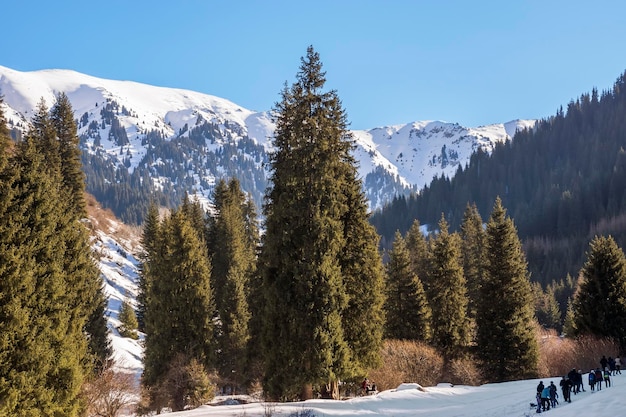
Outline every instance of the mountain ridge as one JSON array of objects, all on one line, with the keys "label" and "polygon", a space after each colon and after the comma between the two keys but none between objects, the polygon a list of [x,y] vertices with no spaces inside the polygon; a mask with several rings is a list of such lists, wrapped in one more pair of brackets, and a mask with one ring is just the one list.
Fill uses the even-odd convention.
[{"label": "mountain ridge", "polygon": [[[272,151],[273,126],[271,111],[252,111],[226,99],[190,90],[153,86],[132,81],[106,80],[66,69],[52,69],[23,72],[0,66],[0,88],[10,129],[18,136],[24,131],[41,97],[51,106],[56,93],[65,92],[73,106],[84,153],[83,163],[97,167],[97,174],[87,170],[87,189],[125,221],[122,207],[116,207],[106,200],[106,195],[120,193],[109,190],[126,181],[133,183],[132,176],[150,180],[152,189],[168,194],[173,205],[185,192],[209,204],[213,188],[219,178],[237,176],[244,190],[252,195],[257,206],[261,205],[269,177],[267,154]],[[479,149],[490,153],[497,143],[510,140],[516,130],[533,127],[535,120],[514,120],[510,122],[470,128],[442,121],[424,121],[351,131],[356,144],[354,154],[371,209],[378,209],[398,195],[418,191],[439,175],[452,177],[459,166],[464,166],[473,152]],[[88,178],[93,175],[106,175],[103,179]],[[104,185],[93,185],[104,180]]]}]

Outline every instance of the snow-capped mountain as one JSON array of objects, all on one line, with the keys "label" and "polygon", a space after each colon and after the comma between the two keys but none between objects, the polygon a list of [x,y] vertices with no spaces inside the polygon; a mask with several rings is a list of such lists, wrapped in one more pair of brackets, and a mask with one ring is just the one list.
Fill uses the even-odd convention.
[{"label": "snow-capped mountain", "polygon": [[[246,192],[250,193],[259,207],[262,202],[262,196],[268,184],[267,154],[272,148],[273,125],[269,111],[255,112],[224,99],[188,90],[152,86],[129,81],[117,81],[98,78],[68,70],[48,70],[21,72],[0,66],[0,92],[4,97],[5,113],[15,137],[23,132],[42,98],[51,107],[57,93],[64,92],[73,104],[84,154],[83,163],[87,177],[87,189],[126,221],[137,220],[123,211],[129,206],[145,207],[145,201],[154,190],[159,190],[167,201],[176,202],[186,192],[208,202],[217,179],[236,176]],[[420,189],[435,176],[453,176],[459,165],[463,166],[479,147],[490,153],[496,143],[510,139],[518,129],[530,127],[535,123],[531,120],[518,120],[507,123],[471,128],[439,121],[417,122],[353,132],[356,143],[355,155],[366,194],[373,209],[380,207],[397,195]],[[130,187],[133,192],[120,192],[123,187]],[[121,200],[122,193],[127,200]]]}]

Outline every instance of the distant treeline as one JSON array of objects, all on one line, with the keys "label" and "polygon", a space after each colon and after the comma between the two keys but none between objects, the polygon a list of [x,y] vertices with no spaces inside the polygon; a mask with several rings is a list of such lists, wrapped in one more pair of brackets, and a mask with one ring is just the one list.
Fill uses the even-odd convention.
[{"label": "distant treeline", "polygon": [[600,93],[595,89],[568,104],[565,112],[561,107],[554,116],[538,122],[535,128],[518,132],[512,141],[498,145],[491,155],[479,151],[471,157],[469,164],[459,169],[453,178],[437,177],[420,192],[407,197],[398,197],[382,210],[374,213],[370,219],[382,236],[381,244],[383,248],[390,248],[396,230],[405,233],[416,218],[422,224],[435,226],[443,213],[450,224],[451,230],[458,230],[467,204],[476,204],[481,216],[486,217],[499,195],[514,221],[528,259],[531,279],[545,286],[552,281],[562,279],[569,274],[576,275],[582,265],[588,245],[595,235],[612,235],[621,247],[626,244],[626,73],[618,78],[611,90]]}]

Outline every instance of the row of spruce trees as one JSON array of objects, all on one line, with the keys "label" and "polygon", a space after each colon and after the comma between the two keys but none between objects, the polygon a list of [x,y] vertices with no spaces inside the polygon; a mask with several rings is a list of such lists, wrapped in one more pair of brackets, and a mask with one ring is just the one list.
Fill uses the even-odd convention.
[{"label": "row of spruce trees", "polygon": [[82,385],[106,365],[111,352],[104,313],[106,302],[102,289],[103,283],[90,249],[90,237],[85,220],[84,177],[82,173],[74,115],[68,98],[60,93],[50,111],[42,99],[26,134],[17,144],[11,142],[0,99],[0,416],[75,416],[83,414],[85,405],[80,395]]},{"label": "row of spruce trees", "polygon": [[[139,316],[146,333],[145,369],[143,381],[154,409],[167,405],[181,410],[206,390],[206,379],[192,376],[195,369],[216,370],[220,381],[236,390],[260,379],[266,398],[284,400],[312,397],[313,389],[337,399],[339,381],[357,381],[379,365],[381,348],[385,338],[426,342],[437,348],[446,360],[471,357],[478,365],[487,381],[502,381],[538,375],[537,320],[534,309],[537,299],[530,281],[526,258],[514,224],[498,197],[485,226],[476,206],[467,204],[459,233],[449,233],[446,218],[441,214],[437,232],[426,236],[416,220],[404,236],[397,231],[385,266],[378,248],[378,236],[368,221],[367,207],[351,153],[353,144],[346,128],[346,116],[335,91],[323,91],[325,80],[318,54],[310,47],[292,86],[284,89],[274,112],[277,127],[274,144],[276,149],[270,159],[272,175],[264,206],[264,234],[260,239],[253,202],[241,192],[237,180],[221,181],[216,188],[214,211],[205,214],[198,203],[186,199],[181,207],[161,217],[154,205],[148,213],[144,233],[145,257],[142,274]],[[626,261],[621,250],[611,238],[597,238],[591,244],[588,262],[580,272],[577,295],[570,304],[568,335],[593,334],[614,338],[624,347],[623,321],[626,316]],[[180,370],[184,369],[185,389],[172,389],[172,380],[180,381]]]}]

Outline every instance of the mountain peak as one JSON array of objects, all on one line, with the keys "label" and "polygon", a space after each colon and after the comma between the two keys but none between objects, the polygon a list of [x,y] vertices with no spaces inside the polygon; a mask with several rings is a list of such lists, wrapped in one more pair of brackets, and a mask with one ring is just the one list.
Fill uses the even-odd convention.
[{"label": "mountain peak", "polygon": [[[51,107],[57,93],[64,92],[71,101],[78,124],[83,151],[93,160],[96,156],[110,165],[108,178],[102,179],[114,187],[123,177],[128,179],[139,168],[141,175],[150,177],[154,188],[177,193],[178,198],[186,192],[209,202],[214,184],[221,177],[237,176],[246,192],[252,193],[259,206],[268,181],[267,152],[271,150],[274,126],[269,112],[255,112],[223,98],[188,90],[153,86],[136,82],[102,79],[70,70],[57,69],[22,72],[0,66],[0,93],[4,95],[7,120],[14,131],[24,130],[41,98]],[[517,129],[530,127],[535,121],[515,120],[506,123],[470,128],[444,121],[430,120],[352,131],[356,144],[355,156],[359,163],[359,172],[372,208],[380,207],[397,195],[420,189],[436,176],[453,176],[459,166],[467,163],[471,154],[480,148],[489,153],[498,142],[509,140]],[[185,159],[185,169],[181,170],[179,158]],[[163,144],[175,143],[177,150]],[[224,156],[225,149],[235,154]]]}]

